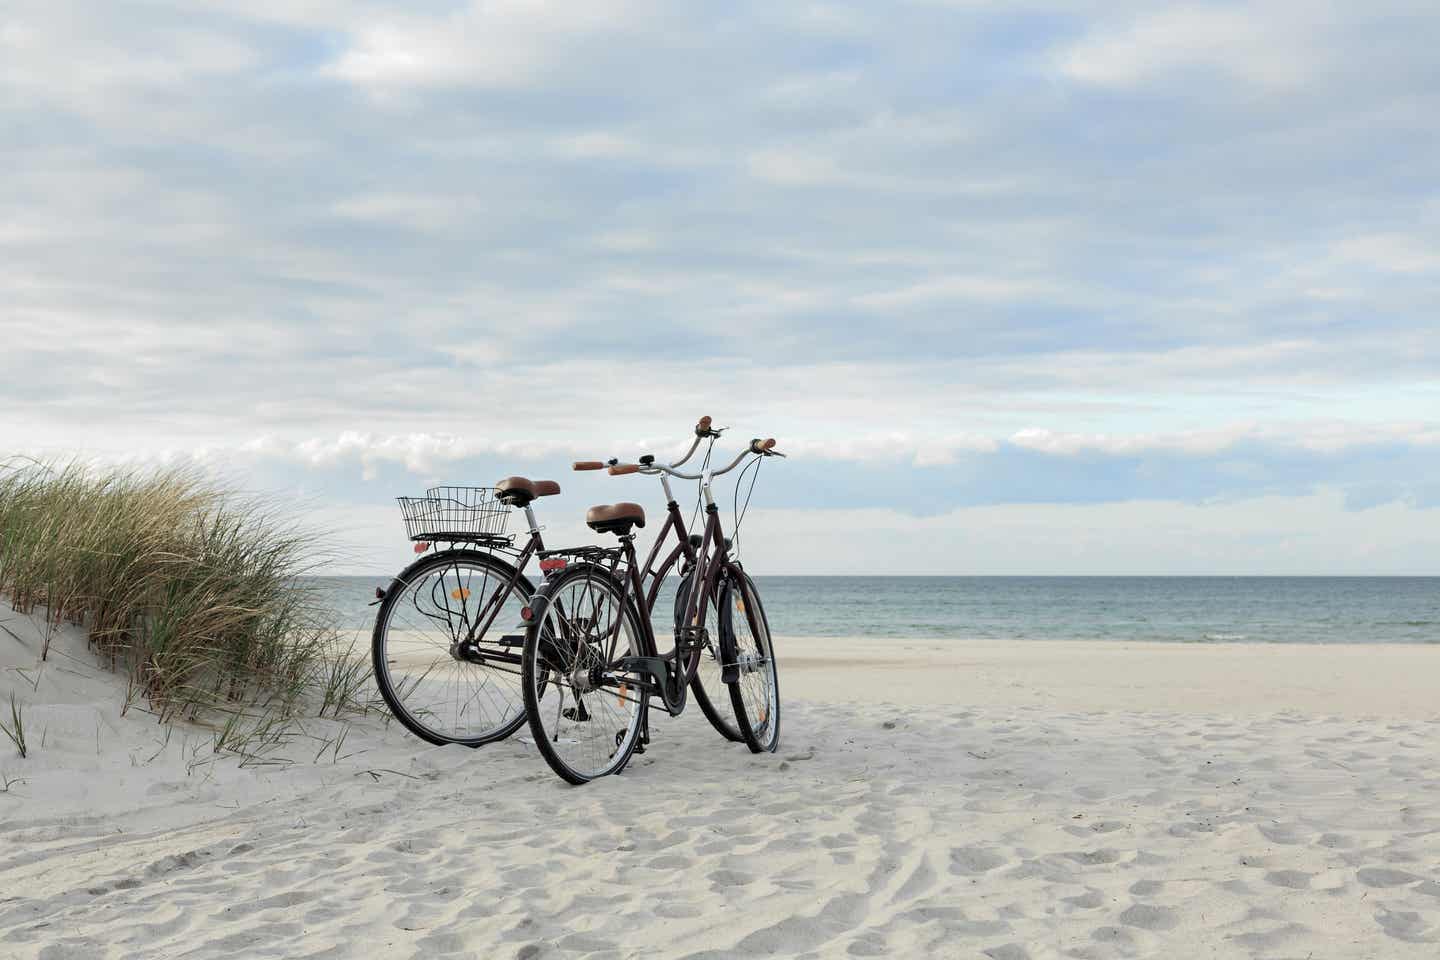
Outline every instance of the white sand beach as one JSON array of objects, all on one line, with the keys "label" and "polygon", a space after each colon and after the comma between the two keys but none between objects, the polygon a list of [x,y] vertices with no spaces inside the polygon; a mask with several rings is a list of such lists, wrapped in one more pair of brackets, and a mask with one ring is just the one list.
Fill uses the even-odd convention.
[{"label": "white sand beach", "polygon": [[621,776],[576,789],[558,781],[522,737],[478,751],[430,747],[373,717],[354,721],[338,752],[323,747],[344,725],[314,720],[262,767],[215,755],[209,730],[161,727],[137,707],[120,716],[125,681],[97,663],[76,631],[63,632],[42,668],[38,624],[0,606],[0,707],[15,693],[26,706],[30,758],[0,740],[0,956],[8,958],[395,957],[974,957],[1007,960],[1071,957],[1435,958],[1440,939],[1440,648],[1039,643],[781,639],[784,734],[780,753],[758,757],[715,736],[698,711],[654,721],[654,744]]}]

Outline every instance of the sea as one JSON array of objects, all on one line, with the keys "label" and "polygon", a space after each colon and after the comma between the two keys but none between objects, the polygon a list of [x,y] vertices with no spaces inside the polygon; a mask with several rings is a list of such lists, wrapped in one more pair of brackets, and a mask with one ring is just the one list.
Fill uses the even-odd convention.
[{"label": "sea", "polygon": [[[756,580],[774,636],[852,636],[901,639],[1098,640],[1175,643],[1440,643],[1440,577],[866,577],[756,576]],[[384,576],[311,578],[323,601],[346,629],[361,629],[373,624],[375,587],[387,582]],[[671,577],[657,606],[656,625],[665,624],[676,580]]]}]

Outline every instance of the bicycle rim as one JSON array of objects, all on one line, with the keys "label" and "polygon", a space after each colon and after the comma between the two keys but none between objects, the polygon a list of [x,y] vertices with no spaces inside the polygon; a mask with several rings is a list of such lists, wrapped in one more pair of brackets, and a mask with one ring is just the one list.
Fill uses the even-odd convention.
[{"label": "bicycle rim", "polygon": [[726,630],[727,647],[734,654],[738,677],[730,687],[731,700],[740,729],[747,744],[753,752],[772,752],[778,747],[781,716],[777,667],[766,617],[754,583],[748,576],[742,573],[725,578],[720,590],[722,605],[722,629]]},{"label": "bicycle rim", "polygon": [[[377,686],[391,711],[406,728],[428,742],[477,746],[507,737],[524,722],[524,702],[519,673],[519,613],[533,591],[523,576],[510,584],[513,569],[483,553],[466,551],[428,557],[406,570],[391,585],[377,615],[372,641],[372,659]],[[472,630],[476,633],[473,660],[458,659],[452,653],[455,645],[470,638]],[[485,631],[478,630],[496,604],[500,608]]]},{"label": "bicycle rim", "polygon": [[608,573],[592,568],[574,568],[547,587],[548,600],[538,622],[527,628],[523,658],[522,683],[530,728],[543,757],[558,775],[576,785],[622,770],[636,747],[647,708],[648,695],[639,688],[640,674],[620,671],[614,666],[618,658],[642,654],[640,624],[619,586]]}]

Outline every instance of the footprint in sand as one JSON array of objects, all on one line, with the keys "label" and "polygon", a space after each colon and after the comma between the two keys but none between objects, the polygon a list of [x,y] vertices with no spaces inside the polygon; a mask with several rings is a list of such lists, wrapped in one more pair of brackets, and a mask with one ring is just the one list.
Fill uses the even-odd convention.
[{"label": "footprint in sand", "polygon": [[1393,911],[1383,908],[1375,914],[1375,920],[1388,935],[1409,942],[1432,942],[1437,939],[1436,932],[1420,913],[1409,911]]},{"label": "footprint in sand", "polygon": [[1122,859],[1123,855],[1120,851],[1114,849],[1106,848],[1090,851],[1080,851],[1066,852],[1064,856],[1084,865],[1103,865],[1117,863]]},{"label": "footprint in sand", "polygon": [[708,878],[714,886],[721,888],[748,885],[754,882],[755,878],[747,873],[734,870],[722,869],[711,872]]},{"label": "footprint in sand", "polygon": [[1421,877],[1405,871],[1389,868],[1361,868],[1357,873],[1357,878],[1362,885],[1374,888],[1388,888],[1402,886],[1419,881]]},{"label": "footprint in sand", "polygon": [[1119,918],[1122,924],[1156,932],[1161,932],[1173,929],[1179,924],[1179,919],[1175,911],[1165,907],[1150,904],[1136,903],[1122,912]]},{"label": "footprint in sand", "polygon": [[992,850],[981,847],[972,846],[951,849],[950,873],[954,875],[963,875],[970,876],[982,874],[1003,865],[1007,862],[1007,858]]},{"label": "footprint in sand", "polygon": [[1062,898],[1062,902],[1068,903],[1079,909],[1095,909],[1100,907],[1105,903],[1105,898],[1101,891],[1095,889],[1091,889],[1081,894]]},{"label": "footprint in sand", "polygon": [[1296,870],[1269,871],[1264,878],[1266,882],[1276,886],[1299,890],[1308,889],[1312,878],[1311,874]]}]

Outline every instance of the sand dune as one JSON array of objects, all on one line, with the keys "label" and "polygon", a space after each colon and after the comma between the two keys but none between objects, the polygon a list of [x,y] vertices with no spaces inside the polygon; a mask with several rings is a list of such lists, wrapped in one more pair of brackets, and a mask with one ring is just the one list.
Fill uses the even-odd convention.
[{"label": "sand dune", "polygon": [[[952,701],[901,705],[917,682],[876,685],[871,671],[835,665],[872,657],[871,644],[813,666],[807,643],[791,642],[785,741],[779,755],[759,757],[717,739],[698,713],[655,721],[655,743],[621,776],[578,789],[563,786],[521,738],[478,751],[428,747],[372,719],[354,728],[337,763],[292,743],[293,765],[242,770],[232,758],[187,768],[199,732],[176,731],[167,747],[150,719],[118,715],[119,689],[70,640],[75,677],[48,665],[37,690],[19,686],[51,733],[25,762],[4,751],[0,769],[28,780],[0,796],[0,957],[522,957],[929,956],[993,958],[1226,957],[1436,957],[1440,942],[1440,720],[1403,711],[1365,720],[1377,703],[1331,695],[1323,712],[1200,711],[1187,693],[1176,709],[1110,710],[1077,692],[1052,696],[1064,668],[1011,668],[1017,705],[962,695],[974,680],[952,683]],[[1285,659],[1207,647],[1195,654],[1251,658],[1245,690],[1291,678]],[[1148,686],[1173,668],[1141,646],[1124,657]],[[0,634],[6,667],[25,666],[10,637]],[[1003,684],[1003,656],[973,675]],[[841,698],[857,689],[873,693],[868,703]],[[7,668],[0,696],[18,685]]]}]

